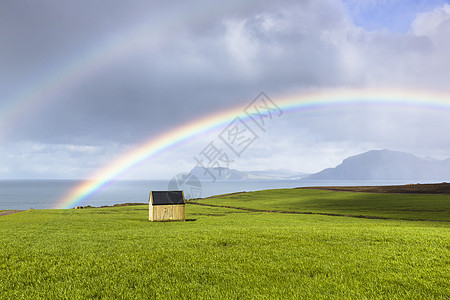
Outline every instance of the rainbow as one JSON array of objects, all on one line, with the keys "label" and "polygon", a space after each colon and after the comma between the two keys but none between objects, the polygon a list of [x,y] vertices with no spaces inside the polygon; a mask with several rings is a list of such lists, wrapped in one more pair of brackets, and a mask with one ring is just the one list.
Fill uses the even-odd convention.
[{"label": "rainbow", "polygon": [[212,6],[205,7],[194,14],[172,17],[146,18],[118,31],[110,33],[98,42],[83,49],[78,50],[73,56],[68,57],[52,66],[43,70],[29,78],[18,91],[10,95],[5,95],[0,106],[0,135],[4,135],[9,129],[14,127],[14,123],[34,112],[42,110],[53,102],[63,100],[66,93],[81,83],[87,80],[105,68],[120,62],[138,53],[152,49],[157,49],[167,38],[171,37],[173,32],[178,32],[186,27],[217,18],[224,14],[242,10],[256,2],[256,0],[232,1],[216,3]]},{"label": "rainbow", "polygon": [[[91,176],[92,180],[87,180],[72,190],[56,204],[55,208],[72,208],[125,172],[140,164],[153,158],[160,153],[168,151],[200,135],[226,125],[237,117],[247,118],[244,112],[244,106],[230,108],[229,110],[209,115],[173,129],[149,140],[131,151],[124,154],[117,160],[99,170]],[[422,91],[359,89],[339,89],[335,90],[310,91],[291,96],[272,98],[277,105],[286,113],[315,109],[321,109],[338,106],[347,105],[357,106],[364,105],[407,107],[417,107],[427,109],[444,110],[450,110],[450,94]]]},{"label": "rainbow", "polygon": [[[118,61],[129,54],[138,47],[142,47],[142,43],[138,46],[137,42],[146,32],[148,25],[141,25],[127,33],[119,32],[107,37],[99,43],[91,47],[68,59],[68,63],[57,64],[53,69],[44,70],[28,83],[24,88],[4,101],[5,104],[0,108],[1,133],[3,133],[24,115],[42,109],[53,101],[58,100],[62,94],[88,78],[93,74],[104,67]],[[127,35],[127,43],[123,43],[122,35]]]}]

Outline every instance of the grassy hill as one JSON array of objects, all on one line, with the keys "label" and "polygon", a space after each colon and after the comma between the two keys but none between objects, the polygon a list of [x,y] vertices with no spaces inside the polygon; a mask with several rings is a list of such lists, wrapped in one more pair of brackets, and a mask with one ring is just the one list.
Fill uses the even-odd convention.
[{"label": "grassy hill", "polygon": [[[98,298],[149,299],[290,299],[295,298],[324,299],[448,299],[450,294],[448,269],[450,264],[450,223],[443,221],[406,221],[260,212],[187,204],[187,222],[149,223],[147,206],[132,206],[75,210],[31,210],[0,217],[0,294],[2,299],[40,298],[65,299]],[[429,203],[428,210],[443,211],[435,213],[435,220],[446,220],[449,196],[432,196],[410,202],[412,211],[398,210],[394,208],[407,209],[407,199],[396,200],[399,195],[387,195],[378,207],[370,201],[356,200],[352,193],[333,192],[329,194],[311,191],[280,190],[256,192],[200,201],[216,205],[228,204],[264,210],[268,208],[294,210],[314,209],[318,211],[395,215],[399,212],[410,219],[431,218],[429,212],[422,212],[425,202]],[[325,198],[325,202],[313,204]]]},{"label": "grassy hill", "polygon": [[222,197],[213,197],[195,201],[201,203],[259,210],[276,210],[294,212],[301,212],[323,214],[335,214],[349,216],[358,216],[415,220],[427,220],[450,221],[450,195],[406,194],[368,193],[342,192],[325,190],[307,189],[287,189],[279,190],[269,190],[226,195]]}]

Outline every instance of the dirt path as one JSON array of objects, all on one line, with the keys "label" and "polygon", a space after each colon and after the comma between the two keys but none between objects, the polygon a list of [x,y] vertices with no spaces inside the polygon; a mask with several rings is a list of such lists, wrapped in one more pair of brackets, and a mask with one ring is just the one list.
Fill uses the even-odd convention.
[{"label": "dirt path", "polygon": [[12,214],[25,211],[26,210],[7,210],[5,211],[0,211],[0,216],[3,216]]}]

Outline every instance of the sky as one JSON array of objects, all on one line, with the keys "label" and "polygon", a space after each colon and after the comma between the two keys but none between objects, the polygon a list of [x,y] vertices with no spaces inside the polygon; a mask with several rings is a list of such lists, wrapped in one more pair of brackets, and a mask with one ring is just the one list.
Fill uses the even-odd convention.
[{"label": "sky", "polygon": [[[143,144],[172,130],[214,114],[234,108],[245,108],[263,91],[275,104],[286,98],[307,93],[331,92],[345,89],[368,89],[380,91],[423,91],[425,95],[450,95],[450,1],[369,0],[253,1],[118,1],[81,0],[77,1],[6,1],[0,1],[0,179],[78,179],[89,178]],[[118,176],[124,179],[165,179],[193,168],[212,142],[230,157],[225,166],[242,170],[279,169],[310,173],[338,165],[346,157],[374,149],[388,149],[407,152],[422,157],[449,159],[450,97],[447,105],[429,106],[362,105],[358,106],[345,104],[315,109],[288,111],[270,121],[262,132],[254,128],[256,139],[238,155],[230,150],[220,137],[227,124],[199,134],[140,163]]]}]

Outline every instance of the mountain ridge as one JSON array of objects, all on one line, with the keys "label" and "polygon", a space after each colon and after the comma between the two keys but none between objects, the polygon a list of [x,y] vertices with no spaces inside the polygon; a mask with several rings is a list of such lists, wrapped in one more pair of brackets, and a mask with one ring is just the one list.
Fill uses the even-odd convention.
[{"label": "mountain ridge", "polygon": [[298,172],[298,173],[286,170],[276,170],[248,171],[242,171],[235,169],[226,168],[222,167],[218,167],[206,168],[197,166],[192,169],[189,173],[195,176],[200,180],[290,180],[299,179],[310,174],[304,173]]},{"label": "mountain ridge", "polygon": [[442,160],[433,160],[421,158],[409,153],[384,149],[382,150],[372,150],[356,155],[344,159],[342,163],[333,168],[328,168],[314,174],[309,175],[304,179],[313,180],[437,180],[441,181],[450,179],[450,158]]},{"label": "mountain ridge", "polygon": [[397,180],[446,181],[450,181],[450,158],[441,160],[428,157],[421,158],[409,153],[384,149],[382,150],[372,150],[345,158],[342,163],[332,168],[327,168],[319,172],[312,174],[282,170],[244,171],[222,167],[205,168],[198,166],[195,167],[189,172],[200,180],[311,180]]}]

